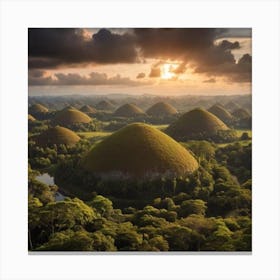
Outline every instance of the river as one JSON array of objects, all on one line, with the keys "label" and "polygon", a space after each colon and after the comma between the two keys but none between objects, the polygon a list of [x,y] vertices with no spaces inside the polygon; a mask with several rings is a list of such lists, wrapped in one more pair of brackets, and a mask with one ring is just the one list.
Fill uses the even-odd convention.
[{"label": "river", "polygon": [[[50,185],[54,185],[54,177],[51,176],[47,173],[46,173],[36,176],[36,180],[37,180],[45,184]],[[55,195],[55,201],[63,201],[65,198],[65,196],[58,192],[56,192]]]}]

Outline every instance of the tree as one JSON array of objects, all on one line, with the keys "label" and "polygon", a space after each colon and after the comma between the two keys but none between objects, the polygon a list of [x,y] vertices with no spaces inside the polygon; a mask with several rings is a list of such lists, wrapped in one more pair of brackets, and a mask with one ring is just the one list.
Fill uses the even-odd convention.
[{"label": "tree", "polygon": [[196,251],[200,248],[200,243],[203,239],[204,238],[195,231],[187,227],[177,225],[173,225],[164,229],[164,236],[167,241],[168,241],[170,251]]},{"label": "tree", "polygon": [[137,251],[142,243],[143,239],[142,235],[137,232],[135,227],[133,227],[131,223],[123,223],[117,230],[115,238],[115,246],[121,251]]},{"label": "tree", "polygon": [[96,195],[88,204],[89,205],[95,209],[98,213],[100,213],[102,217],[104,217],[103,216],[108,218],[111,214],[113,210],[112,201],[111,202],[108,198],[104,198],[106,197],[100,195]]},{"label": "tree", "polygon": [[114,239],[109,235],[105,235],[101,232],[99,231],[97,231],[92,234],[93,241],[92,248],[95,251],[116,251],[116,248],[114,244]]},{"label": "tree", "polygon": [[48,242],[37,248],[37,250],[42,251],[92,251],[93,249],[93,240],[88,232],[84,231],[79,231],[75,232],[71,230],[65,230],[67,231],[58,232],[53,234]]},{"label": "tree", "polygon": [[207,208],[206,204],[207,203],[202,200],[198,199],[194,200],[187,200],[182,202],[179,212],[179,214],[181,217],[185,217],[192,214],[195,214],[204,216]]},{"label": "tree", "polygon": [[92,208],[87,205],[80,200],[76,198],[72,199],[65,199],[64,201],[54,202],[49,203],[43,207],[40,208],[39,214],[40,218],[40,226],[45,228],[47,230],[51,229],[52,234],[58,231],[60,231],[73,228],[76,225],[85,225],[90,222],[97,217],[96,213],[94,212]]}]

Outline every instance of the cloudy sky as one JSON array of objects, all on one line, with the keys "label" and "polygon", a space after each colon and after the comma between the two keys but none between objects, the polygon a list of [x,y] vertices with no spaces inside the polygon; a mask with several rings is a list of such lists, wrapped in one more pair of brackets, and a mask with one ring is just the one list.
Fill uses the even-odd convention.
[{"label": "cloudy sky", "polygon": [[197,94],[209,95],[226,94],[246,94],[251,93],[251,66],[252,62],[251,51],[251,29],[243,28],[206,28],[146,29],[119,29],[106,28],[102,29],[88,28],[79,29],[69,28],[30,28],[28,36],[28,70],[29,95],[101,94],[116,93],[141,94],[170,95]]}]

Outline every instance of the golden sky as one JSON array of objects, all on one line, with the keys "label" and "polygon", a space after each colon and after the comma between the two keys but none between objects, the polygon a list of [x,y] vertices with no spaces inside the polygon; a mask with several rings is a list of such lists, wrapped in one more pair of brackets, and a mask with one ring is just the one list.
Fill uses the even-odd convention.
[{"label": "golden sky", "polygon": [[172,29],[70,29],[39,28],[37,29],[29,29],[29,95],[99,94],[115,93],[136,94],[171,95],[193,94],[210,95],[251,94],[251,29],[217,29],[213,28],[201,29],[190,28]]}]

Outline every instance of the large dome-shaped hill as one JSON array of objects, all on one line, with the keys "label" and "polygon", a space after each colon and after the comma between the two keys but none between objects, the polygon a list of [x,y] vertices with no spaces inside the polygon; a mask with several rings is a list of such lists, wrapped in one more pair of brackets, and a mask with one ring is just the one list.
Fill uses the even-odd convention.
[{"label": "large dome-shaped hill", "polygon": [[230,112],[225,109],[224,107],[217,104],[214,105],[208,109],[208,111],[216,116],[221,120],[226,123],[230,123],[232,121],[233,117]]},{"label": "large dome-shaped hill", "polygon": [[76,133],[71,130],[64,127],[56,126],[57,127],[50,128],[43,132],[38,136],[35,139],[36,143],[41,146],[54,145],[64,144],[69,146],[74,145],[80,140],[80,138]]},{"label": "large dome-shaped hill", "polygon": [[152,178],[164,175],[167,176],[183,176],[193,172],[198,168],[198,164],[196,160],[184,147],[167,135],[157,129],[142,123],[135,123],[126,126],[113,134],[99,143],[87,154],[82,162],[82,166],[88,171],[106,178],[128,178],[132,177],[143,178]]},{"label": "large dome-shaped hill", "polygon": [[149,108],[146,112],[148,115],[153,116],[163,116],[174,115],[178,113],[178,111],[171,105],[165,102],[158,102]]},{"label": "large dome-shaped hill", "polygon": [[134,104],[125,104],[118,108],[114,113],[115,116],[122,117],[133,117],[141,115],[145,115],[145,112],[137,106]]},{"label": "large dome-shaped hill", "polygon": [[72,109],[63,109],[63,110],[57,113],[53,121],[55,123],[53,124],[64,126],[81,123],[88,123],[92,121],[90,117],[84,113],[78,110]]},{"label": "large dome-shaped hill", "polygon": [[31,105],[33,106],[30,106],[28,110],[30,114],[35,115],[41,113],[46,113],[48,112],[48,108],[47,108],[44,106],[38,103],[35,104]]},{"label": "large dome-shaped hill", "polygon": [[219,131],[223,130],[227,130],[229,129],[225,123],[221,121],[221,120],[211,113],[205,110],[200,108],[196,108],[184,114],[177,120],[173,123],[166,129],[166,133],[172,137],[177,140],[184,140],[195,139],[198,137],[203,138],[203,136],[209,136],[214,134]]}]

